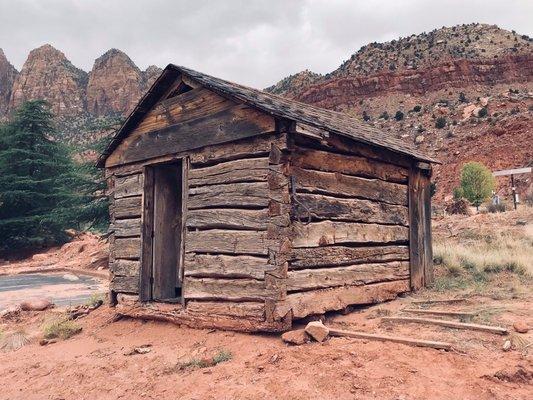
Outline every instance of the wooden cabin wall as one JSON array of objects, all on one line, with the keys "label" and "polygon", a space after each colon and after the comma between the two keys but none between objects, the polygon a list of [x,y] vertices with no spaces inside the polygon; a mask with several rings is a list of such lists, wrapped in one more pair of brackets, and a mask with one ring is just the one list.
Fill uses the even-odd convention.
[{"label": "wooden cabin wall", "polygon": [[[281,169],[277,155],[287,146],[284,134],[275,134],[224,145],[212,146],[210,151],[204,150],[200,153],[191,153],[188,177],[188,192],[186,222],[183,296],[186,302],[187,312],[200,315],[224,316],[265,322],[272,304],[281,299],[285,293],[281,283],[285,278],[278,273],[287,268],[277,257],[281,244],[280,226],[289,226],[288,206],[280,207],[289,203],[288,182]],[[284,219],[281,210],[287,211]]]},{"label": "wooden cabin wall", "polygon": [[[371,303],[392,298],[398,294],[409,290],[409,249],[408,168],[361,155],[355,144],[343,150],[296,135],[291,149],[290,172],[293,193],[291,213],[292,227],[291,247],[286,284],[287,298],[276,306],[275,316],[279,318],[292,311],[293,317],[298,318],[331,310],[341,309],[351,304]],[[355,150],[349,154],[348,149]]]},{"label": "wooden cabin wall", "polygon": [[110,287],[112,293],[118,293],[139,294],[139,278],[141,247],[141,216],[142,210],[143,176],[140,169],[133,173],[122,173],[110,174],[108,178],[109,183],[110,215],[110,271],[112,277]]}]

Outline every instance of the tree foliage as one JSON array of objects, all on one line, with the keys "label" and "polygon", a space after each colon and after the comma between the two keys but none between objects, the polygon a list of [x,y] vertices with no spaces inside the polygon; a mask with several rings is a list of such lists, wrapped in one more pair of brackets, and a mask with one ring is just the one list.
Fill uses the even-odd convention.
[{"label": "tree foliage", "polygon": [[47,246],[65,242],[68,238],[64,229],[71,228],[79,229],[85,224],[105,224],[107,211],[107,202],[100,190],[104,183],[98,177],[94,167],[75,163],[72,159],[68,148],[54,139],[53,116],[46,102],[39,100],[25,102],[15,113],[11,121],[0,127],[0,214],[0,253]]},{"label": "tree foliage", "polygon": [[478,162],[468,162],[463,167],[461,173],[461,183],[462,193],[464,197],[477,207],[490,197],[495,186],[495,181],[490,170],[484,165]]}]

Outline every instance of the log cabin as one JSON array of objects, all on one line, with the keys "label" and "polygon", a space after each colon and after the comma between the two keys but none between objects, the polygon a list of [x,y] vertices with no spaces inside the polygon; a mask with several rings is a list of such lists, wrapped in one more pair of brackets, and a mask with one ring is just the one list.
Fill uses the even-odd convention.
[{"label": "log cabin", "polygon": [[170,64],[138,103],[98,160],[98,166],[105,168],[110,204],[110,288],[112,303],[120,315],[167,321],[192,327],[250,331],[282,331],[290,328],[293,320],[315,314],[393,299],[399,294],[424,287],[433,280],[430,215],[430,177],[434,160],[406,143],[342,113],[322,109]]}]

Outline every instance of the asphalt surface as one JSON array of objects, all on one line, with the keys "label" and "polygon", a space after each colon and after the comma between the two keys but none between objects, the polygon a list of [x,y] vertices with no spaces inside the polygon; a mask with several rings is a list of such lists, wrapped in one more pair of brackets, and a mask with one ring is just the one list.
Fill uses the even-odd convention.
[{"label": "asphalt surface", "polygon": [[67,273],[55,273],[53,274],[25,274],[0,276],[0,310],[10,306],[18,304],[22,301],[31,299],[44,298],[50,299],[57,306],[64,306],[82,304],[88,301],[92,295],[106,291],[101,282],[97,279],[92,277]]}]

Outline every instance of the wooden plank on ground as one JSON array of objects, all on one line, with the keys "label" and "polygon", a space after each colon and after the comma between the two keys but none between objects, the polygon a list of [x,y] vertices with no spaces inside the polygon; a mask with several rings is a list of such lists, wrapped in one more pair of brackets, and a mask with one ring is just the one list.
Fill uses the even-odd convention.
[{"label": "wooden plank on ground", "polygon": [[185,242],[186,252],[234,254],[268,255],[268,246],[270,242],[266,237],[266,232],[262,231],[246,231],[228,230],[214,229],[212,230],[187,232]]},{"label": "wooden plank on ground", "polygon": [[343,309],[350,305],[359,304],[371,304],[393,299],[400,293],[409,292],[409,280],[401,280],[399,281],[385,282],[360,286],[346,286],[335,288],[324,289],[288,294],[285,300],[276,304],[274,312],[274,318],[279,319],[283,318],[287,313],[292,311],[293,318],[302,318],[308,315],[317,314],[322,314],[328,311],[339,310]]},{"label": "wooden plank on ground", "polygon": [[189,171],[189,186],[192,187],[205,185],[222,184],[241,182],[251,182],[266,181],[269,170],[269,161],[268,157],[244,159],[222,162],[212,166],[201,168],[194,168]]},{"label": "wooden plank on ground", "polygon": [[502,327],[474,324],[457,322],[457,321],[435,319],[431,319],[411,317],[383,317],[381,321],[388,322],[399,322],[414,323],[436,325],[452,328],[461,329],[471,330],[482,331],[490,333],[503,334],[507,334],[508,330]]},{"label": "wooden plank on ground", "polygon": [[298,167],[323,171],[328,172],[338,172],[346,174],[372,178],[395,182],[407,182],[408,174],[408,169],[403,167],[370,159],[365,157],[357,156],[346,154],[339,154],[332,151],[323,151],[306,148],[297,148],[293,154],[291,160],[291,164]]},{"label": "wooden plank on ground", "polygon": [[393,281],[409,278],[409,261],[395,261],[387,263],[363,264],[329,268],[289,271],[287,279],[287,291],[301,291],[348,285],[360,285],[378,282]]},{"label": "wooden plank on ground", "polygon": [[266,230],[269,217],[267,208],[257,210],[235,209],[225,209],[192,209],[187,212],[186,226],[191,229],[231,229],[254,230]]},{"label": "wooden plank on ground", "polygon": [[457,317],[461,318],[464,317],[468,318],[472,318],[478,314],[474,312],[456,311],[439,310],[427,309],[403,309],[402,312],[412,313],[417,314],[428,314],[442,316],[446,316]]},{"label": "wooden plank on ground", "polygon": [[362,198],[400,205],[408,205],[407,190],[407,186],[402,184],[383,181],[378,179],[369,179],[351,176],[339,173],[324,172],[294,167],[291,170],[295,180],[295,186],[298,191],[302,191],[314,193],[322,193],[337,196],[346,196]]},{"label": "wooden plank on ground", "polygon": [[437,299],[417,300],[413,300],[412,303],[415,304],[433,304],[448,303],[452,303],[465,302],[469,300],[465,298],[452,298],[450,299]]},{"label": "wooden plank on ground", "polygon": [[294,248],[307,247],[314,247],[345,243],[402,243],[408,241],[409,232],[407,227],[396,225],[385,225],[343,222],[323,221],[306,224],[298,222],[294,222],[293,227],[294,232],[293,245]]},{"label": "wooden plank on ground", "polygon": [[187,299],[219,300],[236,301],[263,301],[267,299],[276,300],[280,298],[281,294],[277,289],[266,288],[266,282],[252,279],[225,279],[197,278],[187,277],[184,281],[183,296]]},{"label": "wooden plank on ground", "polygon": [[187,205],[189,209],[195,209],[213,207],[232,207],[236,208],[257,207],[268,207],[269,201],[269,190],[267,182],[255,182],[251,183],[234,183],[230,184],[202,186],[193,188],[189,188],[189,196]]},{"label": "wooden plank on ground", "polygon": [[268,265],[268,259],[254,256],[239,255],[239,256],[187,253],[185,256],[185,276],[211,278],[245,278],[265,280],[265,272],[275,269],[275,265]]},{"label": "wooden plank on ground", "polygon": [[298,202],[293,203],[292,215],[293,219],[306,220],[310,212],[313,218],[362,222],[370,223],[397,224],[407,226],[409,222],[408,206],[396,205],[368,200],[349,198],[338,198],[320,194],[299,193],[296,198]]},{"label": "wooden plank on ground", "polygon": [[366,332],[347,331],[334,328],[329,328],[329,334],[332,336],[343,337],[347,337],[386,342],[392,342],[421,347],[428,347],[438,349],[450,350],[453,346],[449,343],[436,341],[423,340],[410,338],[365,333]]},{"label": "wooden plank on ground", "polygon": [[345,246],[330,246],[310,248],[295,248],[291,250],[289,269],[295,270],[299,269],[316,268],[322,268],[361,263],[366,263],[409,260],[409,251],[408,246],[403,246],[394,245],[390,246],[349,247]]}]

